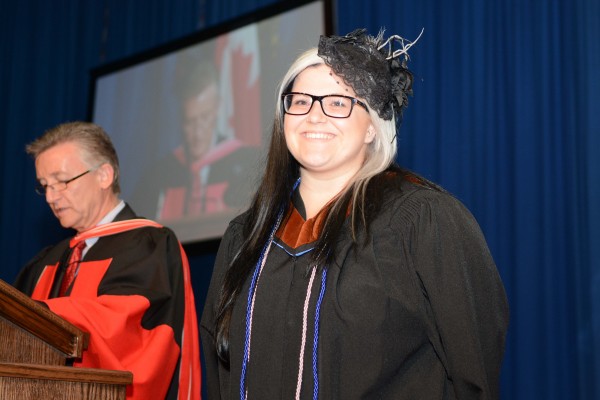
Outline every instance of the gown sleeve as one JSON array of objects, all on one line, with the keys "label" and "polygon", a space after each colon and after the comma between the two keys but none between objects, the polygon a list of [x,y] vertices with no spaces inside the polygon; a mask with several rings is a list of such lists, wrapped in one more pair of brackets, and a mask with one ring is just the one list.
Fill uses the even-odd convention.
[{"label": "gown sleeve", "polygon": [[216,310],[220,299],[221,287],[225,274],[237,248],[236,242],[239,242],[241,226],[234,221],[230,224],[221,241],[217,254],[212,277],[204,307],[200,325],[200,332],[202,344],[202,348],[205,364],[205,384],[207,392],[207,398],[212,399],[218,399],[222,398],[221,389],[229,387],[228,377],[228,373],[223,367],[220,362],[216,351],[215,342],[216,337],[215,332]]},{"label": "gown sleeve", "polygon": [[503,285],[481,230],[471,213],[457,200],[450,195],[437,193],[417,206],[412,238],[412,250],[415,268],[431,310],[439,336],[436,340],[441,347],[442,358],[457,399],[495,399],[499,397],[499,378],[508,321],[508,305]]}]

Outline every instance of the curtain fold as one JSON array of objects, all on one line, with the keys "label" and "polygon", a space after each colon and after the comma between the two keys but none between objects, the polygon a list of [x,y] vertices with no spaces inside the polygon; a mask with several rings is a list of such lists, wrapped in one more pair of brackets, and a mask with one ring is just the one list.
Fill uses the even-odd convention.
[{"label": "curtain fold", "polygon": [[[600,242],[600,2],[583,0],[493,0],[482,2],[476,0],[399,2],[337,0],[335,25],[340,35],[362,26],[375,35],[380,29],[412,40],[424,29],[423,36],[410,51],[409,67],[415,72],[414,97],[410,98],[399,136],[399,163],[445,186],[470,208],[484,231],[506,287],[511,307],[511,320],[501,386],[502,399],[600,399],[600,258],[594,253]],[[59,227],[43,199],[33,192],[35,173],[32,161],[24,154],[24,145],[60,122],[88,118],[90,69],[119,60],[279,1],[137,0],[78,1],[4,0],[0,2],[0,180],[4,195],[0,196],[0,253],[4,258],[0,278],[11,283],[20,267],[42,247],[70,234]],[[199,308],[208,284],[214,254],[214,250],[190,257]]]}]

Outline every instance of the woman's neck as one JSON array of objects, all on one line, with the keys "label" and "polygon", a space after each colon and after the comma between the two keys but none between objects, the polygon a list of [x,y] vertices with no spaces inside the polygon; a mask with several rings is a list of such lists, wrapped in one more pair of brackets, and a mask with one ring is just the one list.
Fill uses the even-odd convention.
[{"label": "woman's neck", "polygon": [[344,190],[350,181],[350,177],[345,176],[328,179],[314,176],[314,175],[303,173],[299,189],[300,195],[304,204],[307,219],[314,217],[322,208]]}]

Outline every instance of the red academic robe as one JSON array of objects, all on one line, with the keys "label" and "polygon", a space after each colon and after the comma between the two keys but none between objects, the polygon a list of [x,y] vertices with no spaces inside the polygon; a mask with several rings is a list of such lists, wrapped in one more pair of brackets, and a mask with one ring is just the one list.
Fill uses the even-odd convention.
[{"label": "red academic robe", "polygon": [[[187,258],[172,230],[147,220],[139,227],[118,233],[120,228],[108,227],[108,236],[101,236],[84,257],[72,286],[64,297],[55,297],[62,278],[61,261],[67,259],[75,240],[66,240],[51,248],[44,250],[21,271],[14,286],[37,300],[43,302],[54,312],[90,334],[90,343],[81,360],[76,360],[73,366],[132,371],[134,384],[128,387],[127,399],[200,399],[200,360],[196,314]],[[116,219],[130,219],[136,217],[128,205]]]}]

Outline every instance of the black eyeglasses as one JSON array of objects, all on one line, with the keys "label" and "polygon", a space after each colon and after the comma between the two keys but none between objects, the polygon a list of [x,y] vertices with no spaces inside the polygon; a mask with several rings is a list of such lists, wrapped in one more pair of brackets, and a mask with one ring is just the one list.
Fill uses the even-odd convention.
[{"label": "black eyeglasses", "polygon": [[49,185],[37,184],[35,188],[36,193],[40,195],[45,195],[49,189],[55,192],[63,191],[67,189],[68,184],[82,177],[98,168],[101,165],[91,168],[80,174],[74,177],[67,180],[58,181],[54,183]]},{"label": "black eyeglasses", "polygon": [[283,104],[285,113],[292,115],[305,115],[309,113],[315,101],[320,103],[323,113],[327,116],[334,118],[347,118],[351,115],[354,105],[356,104],[362,107],[368,112],[366,104],[353,97],[341,95],[333,95],[317,96],[305,93],[293,92],[282,95]]}]

